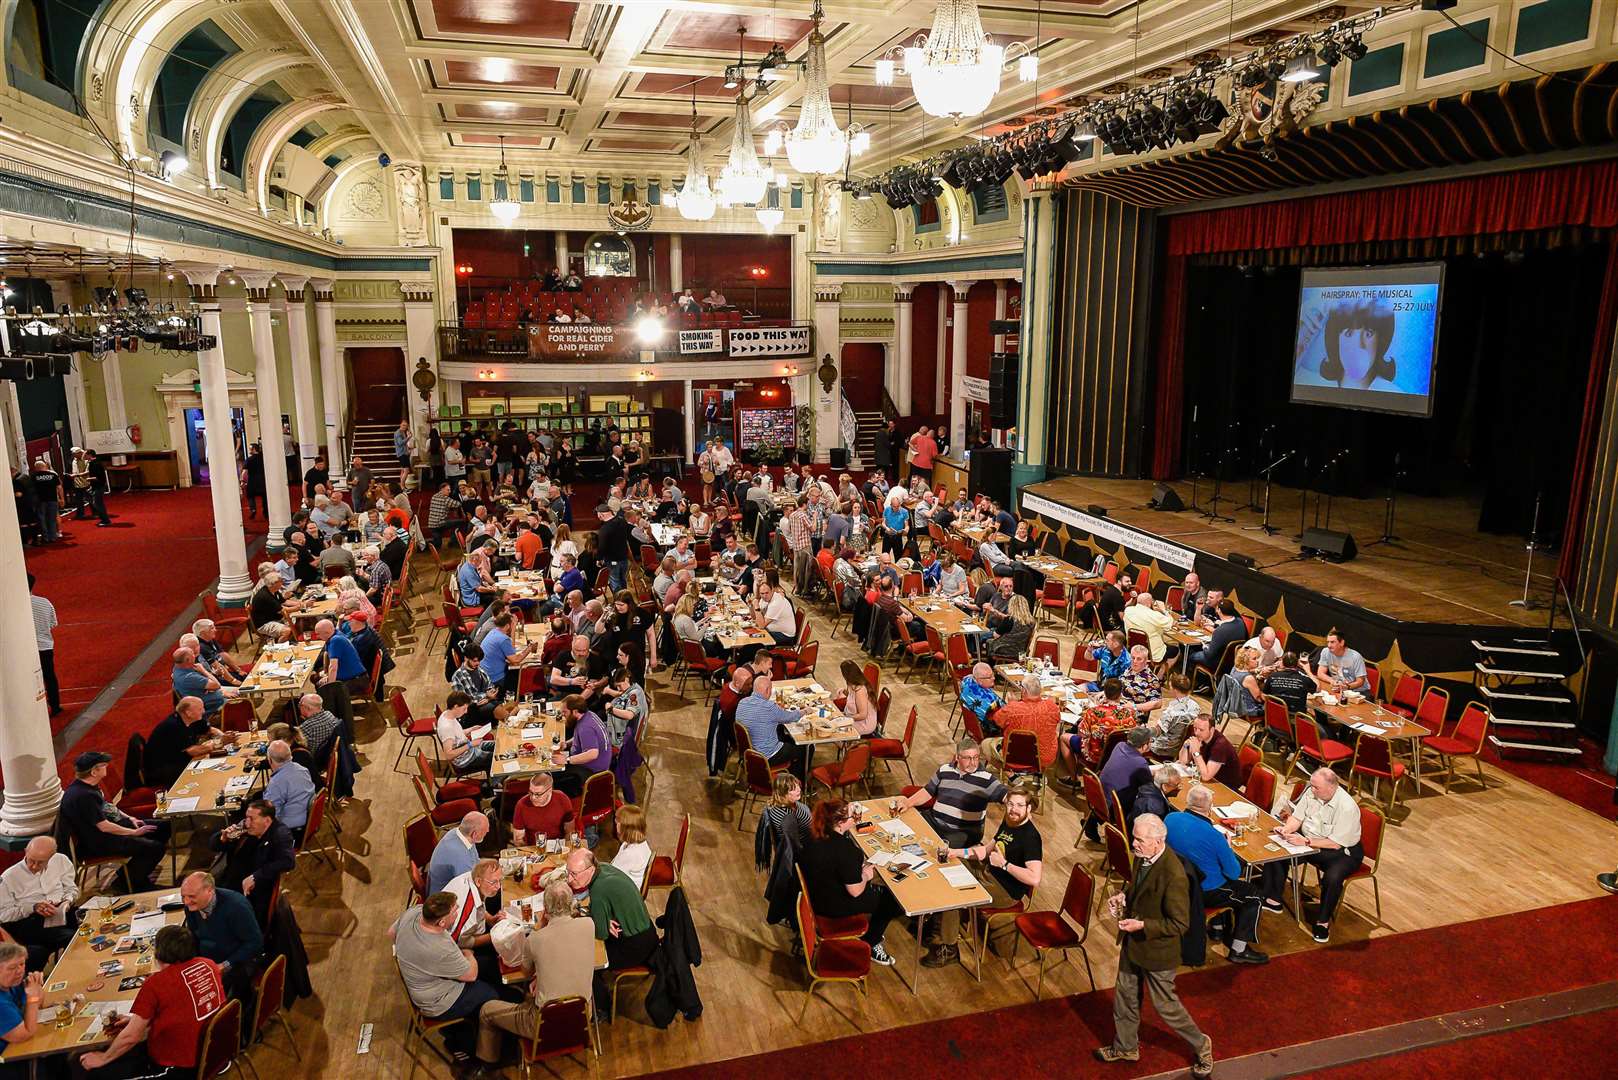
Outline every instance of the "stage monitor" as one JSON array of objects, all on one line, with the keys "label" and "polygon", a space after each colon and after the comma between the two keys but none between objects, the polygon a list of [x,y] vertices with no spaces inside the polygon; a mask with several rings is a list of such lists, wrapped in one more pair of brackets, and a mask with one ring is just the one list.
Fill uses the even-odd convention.
[{"label": "stage monitor", "polygon": [[1443,274],[1441,262],[1374,267],[1306,269],[1302,272],[1291,399],[1295,403],[1319,404],[1423,416],[1431,416]]}]

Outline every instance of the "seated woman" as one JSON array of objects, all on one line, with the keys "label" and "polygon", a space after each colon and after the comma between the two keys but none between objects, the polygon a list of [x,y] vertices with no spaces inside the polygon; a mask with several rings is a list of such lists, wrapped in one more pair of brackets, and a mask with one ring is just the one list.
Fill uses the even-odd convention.
[{"label": "seated woman", "polygon": [[1236,714],[1244,719],[1251,721],[1262,716],[1264,711],[1262,686],[1258,677],[1260,650],[1244,646],[1237,650],[1233,670],[1228,677],[1233,676],[1238,680],[1240,689],[1234,702]]},{"label": "seated woman", "polygon": [[602,718],[607,727],[614,751],[622,747],[628,732],[632,726],[637,728],[645,719],[649,711],[649,704],[645,690],[635,682],[629,666],[620,666],[614,670],[608,681],[606,710]]},{"label": "seated woman", "polygon": [[1028,653],[1034,628],[1034,615],[1025,598],[1014,594],[1009,600],[1007,612],[1010,618],[1009,623],[987,643],[982,654],[991,660],[1014,660]]},{"label": "seated woman", "polygon": [[885,948],[883,940],[889,923],[904,913],[897,900],[876,878],[875,870],[851,835],[854,823],[848,804],[840,798],[828,797],[817,803],[811,816],[810,840],[800,859],[809,898],[816,915],[831,918],[843,918],[859,915],[869,916],[868,928],[861,938],[871,947],[873,963],[891,967],[895,962]]},{"label": "seated woman", "polygon": [[968,577],[964,568],[958,565],[953,553],[946,551],[940,555],[938,562],[940,569],[938,580],[937,594],[942,598],[952,600],[967,597],[969,593]]},{"label": "seated woman", "polygon": [[855,729],[862,738],[868,738],[878,733],[878,715],[869,685],[858,662],[848,658],[842,662],[839,669],[844,682],[841,707],[844,716],[852,720]]},{"label": "seated woman", "polygon": [[852,611],[860,594],[862,587],[861,573],[852,561],[858,556],[852,547],[844,547],[838,554],[832,568],[834,579],[844,585],[842,604],[842,611]]},{"label": "seated woman", "polygon": [[699,504],[692,508],[687,521],[687,526],[693,535],[700,538],[705,538],[712,532],[713,520],[703,505]]}]

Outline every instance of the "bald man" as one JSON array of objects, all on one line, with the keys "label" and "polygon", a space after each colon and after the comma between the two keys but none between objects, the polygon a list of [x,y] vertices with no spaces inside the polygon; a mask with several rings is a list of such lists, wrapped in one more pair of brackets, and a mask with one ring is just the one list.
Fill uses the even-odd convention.
[{"label": "bald man", "polygon": [[78,893],[74,867],[68,857],[57,850],[56,842],[48,836],[37,836],[28,842],[22,860],[0,874],[0,926],[28,951],[28,970],[42,970],[51,953],[63,948],[71,941],[79,919],[73,905]]},{"label": "bald man", "polygon": [[183,696],[177,703],[174,710],[158,723],[147,738],[143,761],[144,779],[148,786],[166,789],[174,784],[192,760],[208,756],[219,748],[223,732],[207,723],[204,700],[195,696]]}]

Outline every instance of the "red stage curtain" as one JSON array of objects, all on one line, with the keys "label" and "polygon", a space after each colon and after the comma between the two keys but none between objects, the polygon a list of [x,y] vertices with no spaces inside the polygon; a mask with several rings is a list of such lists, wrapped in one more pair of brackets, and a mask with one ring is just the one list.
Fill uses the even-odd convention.
[{"label": "red stage curtain", "polygon": [[1563,531],[1557,574],[1571,594],[1579,576],[1579,558],[1586,505],[1588,501],[1594,457],[1605,399],[1605,390],[1618,323],[1618,233],[1614,233],[1608,243],[1608,257],[1603,279],[1601,306],[1598,313],[1588,380],[1570,488],[1570,499]]},{"label": "red stage curtain", "polygon": [[1156,345],[1156,410],[1151,475],[1154,479],[1171,480],[1179,460],[1183,424],[1184,384],[1184,342],[1186,257],[1167,258],[1159,287],[1161,314]]},{"label": "red stage curtain", "polygon": [[1524,231],[1575,225],[1599,228],[1618,227],[1618,161],[1603,162],[1532,170],[1345,193],[1169,217],[1166,253],[1171,257],[1217,252],[1316,246]]}]

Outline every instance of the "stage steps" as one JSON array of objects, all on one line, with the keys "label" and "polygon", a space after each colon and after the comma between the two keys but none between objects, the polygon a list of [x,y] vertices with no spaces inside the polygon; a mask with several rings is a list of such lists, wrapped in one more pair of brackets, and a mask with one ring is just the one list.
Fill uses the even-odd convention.
[{"label": "stage steps", "polygon": [[[353,431],[351,453],[359,455],[377,477],[389,476],[397,471],[397,465],[393,450],[393,435],[398,423],[374,423],[356,422]],[[332,473],[346,472],[348,462],[339,466],[333,462]]]},{"label": "stage steps", "polygon": [[1501,753],[1535,754],[1577,761],[1581,755],[1577,722],[1578,699],[1568,682],[1578,672],[1582,657],[1575,645],[1564,649],[1559,641],[1546,637],[1519,637],[1503,642],[1471,641],[1478,656],[1474,664],[1474,685],[1491,713],[1490,743]]},{"label": "stage steps", "polygon": [[862,412],[856,411],[855,415],[857,426],[855,445],[851,449],[850,469],[869,468],[875,460],[875,451],[876,440],[884,435],[885,427],[885,419],[882,411]]}]

